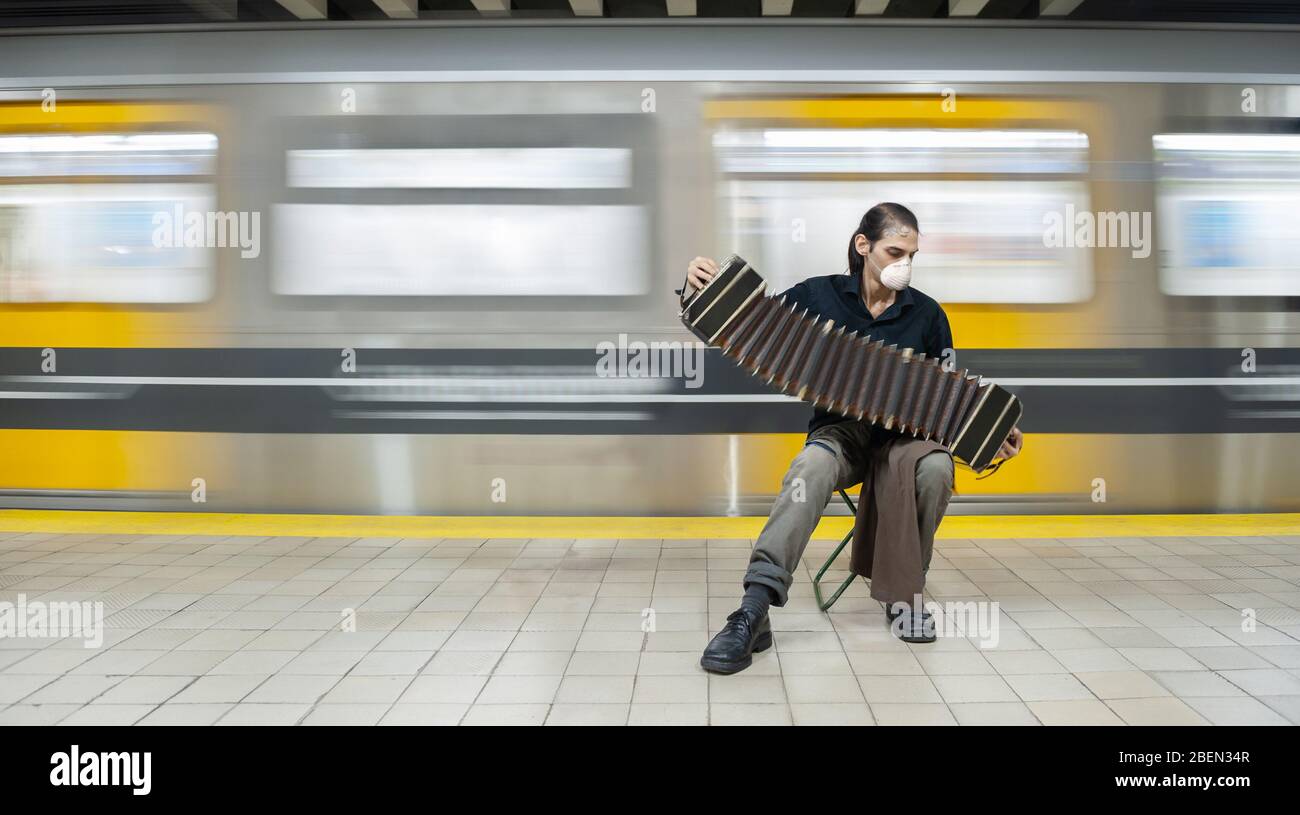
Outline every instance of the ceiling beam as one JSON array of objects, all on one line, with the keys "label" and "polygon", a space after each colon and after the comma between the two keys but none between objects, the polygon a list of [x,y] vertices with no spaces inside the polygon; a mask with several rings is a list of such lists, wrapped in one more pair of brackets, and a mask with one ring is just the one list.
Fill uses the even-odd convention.
[{"label": "ceiling beam", "polygon": [[1083,0],[1041,0],[1039,16],[1068,16],[1081,4]]},{"label": "ceiling beam", "polygon": [[879,16],[883,14],[889,4],[890,0],[855,0],[855,15],[860,16]]},{"label": "ceiling beam", "polygon": [[328,19],[328,0],[275,0],[278,4],[301,20],[321,20]]},{"label": "ceiling beam", "polygon": [[376,6],[390,18],[397,19],[418,19],[418,0],[373,0]]},{"label": "ceiling beam", "polygon": [[948,13],[950,17],[971,17],[978,16],[983,9],[988,4],[989,0],[948,0]]}]

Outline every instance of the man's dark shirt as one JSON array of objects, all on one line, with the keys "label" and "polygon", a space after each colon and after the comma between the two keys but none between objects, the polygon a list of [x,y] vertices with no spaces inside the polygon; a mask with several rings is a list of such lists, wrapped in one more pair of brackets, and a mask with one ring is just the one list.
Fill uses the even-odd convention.
[{"label": "man's dark shirt", "polygon": [[[860,293],[861,273],[829,275],[811,278],[795,285],[783,293],[787,300],[818,315],[823,319],[828,318],[873,341],[883,340],[888,345],[897,344],[899,348],[912,348],[915,352],[942,359],[945,350],[953,348],[953,340],[946,314],[936,300],[910,286],[898,292],[893,303],[877,318],[873,318],[864,303]],[[823,426],[851,420],[841,415],[817,407],[809,424],[809,433]],[[892,432],[876,428],[873,435]]]}]

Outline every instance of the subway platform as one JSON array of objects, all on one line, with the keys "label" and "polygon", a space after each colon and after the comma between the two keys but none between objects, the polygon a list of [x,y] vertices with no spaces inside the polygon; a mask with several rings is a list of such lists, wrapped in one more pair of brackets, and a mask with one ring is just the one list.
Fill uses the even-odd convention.
[{"label": "subway platform", "polygon": [[[826,614],[818,610],[811,579],[847,527],[848,518],[825,517],[806,555],[788,604],[771,612],[776,644],[739,675],[719,676],[701,671],[699,653],[739,601],[739,581],[763,518],[447,518],[0,511],[0,625],[8,612],[11,626],[0,640],[0,724],[566,725],[741,724],[966,725],[1283,725],[1300,723],[1300,515],[949,517],[942,525],[926,591],[933,604],[982,603],[996,631],[943,632],[932,644],[907,644],[896,638],[860,578]],[[16,621],[31,621],[35,609],[89,603],[103,614],[97,643],[84,636],[32,637]],[[847,551],[826,578],[836,584],[846,575]]]}]

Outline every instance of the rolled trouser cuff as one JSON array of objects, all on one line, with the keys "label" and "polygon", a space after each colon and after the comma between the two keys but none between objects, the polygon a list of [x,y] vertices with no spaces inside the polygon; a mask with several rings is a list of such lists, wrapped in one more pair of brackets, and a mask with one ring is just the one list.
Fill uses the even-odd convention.
[{"label": "rolled trouser cuff", "polygon": [[786,604],[788,597],[788,589],[792,582],[792,575],[780,566],[763,561],[756,561],[750,563],[742,584],[746,589],[752,584],[758,584],[770,588],[777,597],[771,604],[780,608]]}]

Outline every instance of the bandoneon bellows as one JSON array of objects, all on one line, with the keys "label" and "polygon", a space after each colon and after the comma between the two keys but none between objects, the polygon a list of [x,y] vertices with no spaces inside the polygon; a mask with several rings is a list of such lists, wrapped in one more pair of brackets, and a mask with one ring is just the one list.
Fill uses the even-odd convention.
[{"label": "bandoneon bellows", "polygon": [[733,255],[725,260],[719,273],[684,303],[680,319],[698,337],[777,390],[841,415],[940,443],[977,473],[987,468],[1023,412],[1019,400],[1009,392],[966,371],[945,371],[938,359],[874,341],[778,298],[767,297],[765,280],[740,257]]}]

